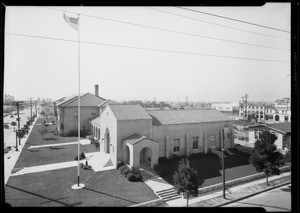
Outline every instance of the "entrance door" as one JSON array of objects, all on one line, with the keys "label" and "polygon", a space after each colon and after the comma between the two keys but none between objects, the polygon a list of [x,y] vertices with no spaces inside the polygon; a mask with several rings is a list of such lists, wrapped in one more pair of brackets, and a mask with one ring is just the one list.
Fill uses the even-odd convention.
[{"label": "entrance door", "polygon": [[110,153],[110,136],[108,132],[106,136],[107,138],[106,142],[107,144],[106,145],[107,149],[107,153]]}]

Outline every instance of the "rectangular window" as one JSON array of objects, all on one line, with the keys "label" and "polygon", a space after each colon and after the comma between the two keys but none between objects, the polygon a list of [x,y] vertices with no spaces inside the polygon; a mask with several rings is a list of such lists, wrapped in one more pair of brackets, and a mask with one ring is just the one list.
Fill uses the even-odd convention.
[{"label": "rectangular window", "polygon": [[193,137],[193,149],[198,149],[198,145],[199,137]]},{"label": "rectangular window", "polygon": [[180,139],[174,139],[174,146],[173,151],[175,152],[179,152],[180,148]]},{"label": "rectangular window", "polygon": [[230,134],[228,132],[227,136],[228,140],[230,138]]},{"label": "rectangular window", "polygon": [[78,120],[78,113],[76,112],[73,113],[73,118],[74,120]]}]

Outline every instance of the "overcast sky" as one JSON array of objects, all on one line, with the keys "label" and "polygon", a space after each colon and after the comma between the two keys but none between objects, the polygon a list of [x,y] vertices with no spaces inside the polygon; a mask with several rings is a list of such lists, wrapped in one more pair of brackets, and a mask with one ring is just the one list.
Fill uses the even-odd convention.
[{"label": "overcast sky", "polygon": [[[272,101],[276,99],[290,96],[290,65],[290,3],[269,3],[261,7],[184,7],[187,8],[243,21],[244,23],[193,11],[172,7],[37,7],[7,6],[5,24],[5,48],[4,93],[14,96],[18,100],[36,97],[57,99],[78,93],[78,44],[74,42],[13,35],[9,33],[73,40],[78,40],[78,33],[65,22],[62,10],[80,13],[80,40],[90,42],[105,44],[101,45],[80,43],[81,93],[88,92],[94,93],[94,85],[98,83],[101,97],[119,101],[131,99],[165,101],[184,101],[187,95],[189,101],[222,101],[239,100],[245,93],[249,94],[250,101]],[[247,24],[245,22],[249,22],[282,30],[283,31]],[[119,47],[110,45],[116,45],[154,49],[150,50]],[[76,17],[78,15],[66,12],[70,16]],[[141,26],[142,25],[161,29],[160,30]],[[177,52],[168,52],[159,50],[168,50]],[[125,24],[124,22],[141,25]],[[180,33],[171,32],[166,30],[176,31]]]}]

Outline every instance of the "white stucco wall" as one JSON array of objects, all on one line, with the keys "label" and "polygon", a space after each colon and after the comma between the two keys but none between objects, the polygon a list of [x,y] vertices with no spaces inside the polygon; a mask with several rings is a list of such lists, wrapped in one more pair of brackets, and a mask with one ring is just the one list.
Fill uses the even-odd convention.
[{"label": "white stucco wall", "polygon": [[[73,129],[78,129],[78,120],[73,118],[74,113],[77,112],[78,112],[78,107],[66,107],[64,108],[63,119],[64,127],[64,131],[67,131]],[[80,126],[81,130],[84,126],[87,130],[88,128],[88,124],[87,120],[91,118],[96,116],[97,111],[97,107],[80,107]]]},{"label": "white stucco wall", "polygon": [[105,136],[106,132],[106,127],[109,131],[110,137],[110,153],[111,159],[114,165],[116,165],[117,159],[117,154],[116,154],[118,149],[117,144],[117,120],[113,114],[113,113],[109,107],[106,107],[100,117],[100,151],[105,152],[106,152]]},{"label": "white stucco wall", "polygon": [[122,140],[129,136],[136,133],[140,135],[147,136],[145,137],[151,138],[152,126],[152,120],[148,119],[149,120],[118,120],[117,123],[117,129],[118,137],[117,135],[118,153],[118,159],[116,160],[124,160],[125,147],[125,143],[124,145]]},{"label": "white stucco wall", "polygon": [[[231,121],[229,122],[218,122],[208,123],[188,124],[172,125],[168,125],[152,126],[152,139],[159,141],[159,157],[168,157],[172,154],[182,155],[184,154],[188,155],[193,153],[202,152],[206,152],[213,145],[217,148],[219,148],[221,144],[220,137],[221,133],[221,129],[225,127],[225,124],[228,124],[228,128],[225,128],[225,149],[233,146],[233,122]],[[174,139],[178,138],[180,139],[180,148],[179,152],[173,152],[174,143]],[[198,145],[198,149],[193,149],[193,137],[199,137]],[[211,135],[215,137],[215,141],[214,144],[211,144],[210,139]],[[227,134],[229,134],[229,138],[227,138]]]}]

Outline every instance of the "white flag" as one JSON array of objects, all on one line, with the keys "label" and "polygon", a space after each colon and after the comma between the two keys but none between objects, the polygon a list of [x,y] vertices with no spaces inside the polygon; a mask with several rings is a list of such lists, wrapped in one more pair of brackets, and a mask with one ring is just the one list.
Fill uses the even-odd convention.
[{"label": "white flag", "polygon": [[66,15],[65,16],[65,12],[63,15],[66,22],[73,28],[78,31],[78,28],[79,18],[76,18],[70,17]]}]

